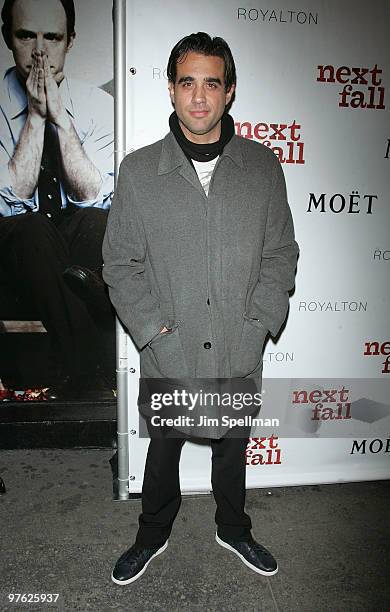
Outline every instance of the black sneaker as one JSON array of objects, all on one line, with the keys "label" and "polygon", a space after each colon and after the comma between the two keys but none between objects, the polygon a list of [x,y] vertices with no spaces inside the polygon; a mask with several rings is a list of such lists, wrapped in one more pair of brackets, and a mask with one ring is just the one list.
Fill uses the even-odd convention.
[{"label": "black sneaker", "polygon": [[130,549],[123,553],[116,563],[111,576],[113,582],[120,585],[126,585],[136,580],[142,575],[153,558],[165,551],[168,545],[168,539],[162,547],[146,548],[140,548],[134,544]]},{"label": "black sneaker", "polygon": [[263,546],[255,541],[252,537],[250,541],[237,541],[229,539],[223,540],[216,534],[216,541],[223,547],[235,553],[247,567],[260,574],[267,576],[271,576],[277,573],[278,569],[278,566],[276,561],[270,552]]}]

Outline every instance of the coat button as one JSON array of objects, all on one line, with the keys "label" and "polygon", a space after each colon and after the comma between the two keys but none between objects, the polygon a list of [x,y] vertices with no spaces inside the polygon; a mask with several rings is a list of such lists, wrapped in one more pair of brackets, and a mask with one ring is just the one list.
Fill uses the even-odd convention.
[{"label": "coat button", "polygon": [[204,344],[204,348],[206,349],[210,349],[211,347],[211,343],[209,342],[205,342]]},{"label": "coat button", "polygon": [[208,297],[207,302],[207,304],[210,305],[210,301]]}]

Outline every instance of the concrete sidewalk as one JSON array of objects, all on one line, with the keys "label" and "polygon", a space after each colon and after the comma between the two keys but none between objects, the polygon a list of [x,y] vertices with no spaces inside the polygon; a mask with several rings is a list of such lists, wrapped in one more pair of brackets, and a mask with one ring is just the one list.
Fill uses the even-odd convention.
[{"label": "concrete sidewalk", "polygon": [[[269,578],[259,576],[244,566],[236,556],[223,549],[215,542],[214,501],[211,495],[184,497],[166,552],[153,561],[144,575],[134,584],[122,587],[111,583],[110,574],[117,557],[132,544],[137,528],[141,501],[112,502],[112,477],[109,462],[112,450],[31,450],[1,451],[0,472],[8,491],[0,499],[0,521],[1,529],[0,610],[53,610],[105,612],[111,610],[145,612],[157,610],[172,612],[181,610],[238,612],[279,611],[294,612],[384,612],[390,610],[390,481],[248,490],[246,509],[251,516],[255,538],[269,548],[279,562],[279,574]],[[59,593],[57,603],[9,603],[8,593]]]}]

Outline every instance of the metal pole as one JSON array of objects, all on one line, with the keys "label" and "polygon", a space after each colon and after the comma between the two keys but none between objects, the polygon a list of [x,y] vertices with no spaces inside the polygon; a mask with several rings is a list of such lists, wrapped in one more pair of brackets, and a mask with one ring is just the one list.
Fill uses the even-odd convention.
[{"label": "metal pole", "polygon": [[[126,0],[114,0],[113,9],[114,31],[114,116],[115,142],[115,177],[117,178],[121,161],[125,155],[126,139],[126,24]],[[129,450],[128,417],[128,389],[127,381],[128,371],[127,347],[128,337],[117,318],[116,323],[116,343],[117,349],[116,356],[117,390],[117,425],[118,447],[118,500],[129,500]]]}]

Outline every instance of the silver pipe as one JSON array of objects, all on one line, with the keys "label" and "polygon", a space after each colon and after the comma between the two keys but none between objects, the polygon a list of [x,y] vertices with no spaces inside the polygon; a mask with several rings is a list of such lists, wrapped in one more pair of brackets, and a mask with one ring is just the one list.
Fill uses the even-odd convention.
[{"label": "silver pipe", "polygon": [[[115,141],[115,155],[114,159],[116,180],[118,176],[120,162],[125,155],[126,139],[126,15],[126,0],[114,0],[113,8],[114,30],[114,119]],[[127,335],[117,318],[116,323],[116,368],[117,390],[117,417],[118,455],[118,500],[129,500],[129,445],[128,422],[128,389],[127,378],[128,374],[127,345]]]}]

